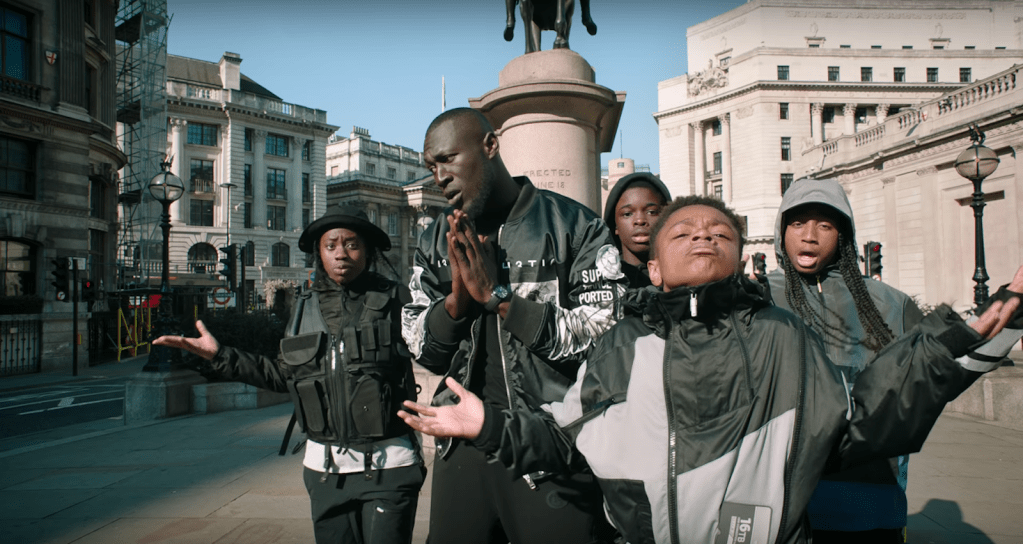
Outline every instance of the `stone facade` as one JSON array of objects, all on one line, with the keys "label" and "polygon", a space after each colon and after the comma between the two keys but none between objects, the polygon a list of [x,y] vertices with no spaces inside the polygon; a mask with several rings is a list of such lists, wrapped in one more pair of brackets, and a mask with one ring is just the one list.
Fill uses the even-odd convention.
[{"label": "stone facade", "polygon": [[337,127],[326,124],[326,112],[286,102],[240,72],[241,57],[233,53],[225,53],[218,63],[169,55],[167,64],[168,120],[168,156],[173,156],[172,171],[184,181],[185,195],[171,206],[172,227],[170,244],[172,285],[187,291],[225,284],[219,273],[219,248],[230,243],[248,247],[253,252],[246,260],[247,297],[254,302],[266,281],[278,279],[301,283],[308,280],[312,264],[298,248],[298,239],[305,226],[326,211],[325,153],[328,139]]},{"label": "stone facade", "polygon": [[1023,66],[1018,65],[993,76],[921,104],[855,134],[836,138],[804,151],[792,163],[798,176],[837,178],[845,188],[857,218],[857,240],[883,243],[883,280],[931,305],[946,301],[961,311],[972,306],[973,290],[975,223],[970,201],[974,190],[972,182],[960,176],[954,167],[957,156],[970,147],[969,126],[975,124],[986,135],[985,146],[995,151],[1000,161],[997,169],[980,185],[984,195],[983,223],[987,272],[992,293],[997,286],[1008,282],[1023,260],[1023,124]]},{"label": "stone facade", "polygon": [[370,220],[391,236],[392,250],[386,255],[394,274],[385,264],[381,271],[387,275],[397,275],[403,283],[409,282],[413,256],[418,244],[418,237],[448,204],[435,184],[431,174],[423,161],[422,152],[373,140],[368,130],[354,126],[348,138],[334,136],[329,141],[326,152],[327,200],[329,205],[346,204],[364,208]]},{"label": "stone facade", "polygon": [[[866,132],[923,104],[1006,70],[1023,56],[1023,1],[906,1],[896,5],[876,0],[856,1],[756,0],[687,29],[688,73],[659,83],[657,121],[660,134],[660,176],[674,195],[717,194],[747,219],[748,252],[765,252],[769,269],[774,268],[773,233],[776,212],[785,186],[806,173],[798,164],[805,153],[818,146]],[[867,200],[856,203],[859,222],[869,223],[875,211]],[[826,162],[815,166],[820,169],[832,166]]]},{"label": "stone facade", "polygon": [[[71,302],[57,302],[52,284],[53,259],[83,258],[86,268],[78,276],[111,285],[115,272],[113,265],[117,230],[117,172],[127,160],[117,146],[114,96],[116,75],[114,25],[118,2],[106,0],[84,3],[68,0],[0,2],[3,13],[4,54],[0,90],[0,202],[0,313],[4,322],[0,348],[3,357],[1,374],[37,370],[71,370],[73,317]],[[78,304],[78,332],[85,337],[88,332],[85,304]],[[78,351],[80,365],[87,364],[88,354],[85,341]]]}]

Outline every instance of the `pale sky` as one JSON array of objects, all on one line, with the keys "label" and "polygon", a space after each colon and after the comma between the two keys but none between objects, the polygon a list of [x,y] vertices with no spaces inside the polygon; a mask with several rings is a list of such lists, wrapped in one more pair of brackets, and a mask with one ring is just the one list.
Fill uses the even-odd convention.
[{"label": "pale sky", "polygon": [[[345,137],[354,125],[368,129],[375,140],[422,150],[423,134],[431,119],[441,112],[441,78],[446,80],[447,108],[467,106],[469,98],[479,97],[498,86],[498,72],[512,59],[524,53],[522,25],[516,12],[516,34],[513,42],[504,42],[505,13],[503,0],[381,0],[369,3],[346,0],[296,0],[289,2],[262,0],[168,0],[168,11],[172,17],[168,38],[168,53],[217,63],[226,50],[242,56],[241,72],[288,102],[326,111],[330,123]],[[599,33],[591,37],[581,24],[579,4],[575,8],[569,46],[595,68],[597,84],[628,93],[613,150],[600,156],[602,168],[613,158],[624,156],[659,173],[657,126],[652,116],[657,109],[657,83],[687,72],[685,34],[688,27],[742,5],[743,0],[591,0],[591,12]],[[542,49],[550,49],[555,33],[543,32]]]}]

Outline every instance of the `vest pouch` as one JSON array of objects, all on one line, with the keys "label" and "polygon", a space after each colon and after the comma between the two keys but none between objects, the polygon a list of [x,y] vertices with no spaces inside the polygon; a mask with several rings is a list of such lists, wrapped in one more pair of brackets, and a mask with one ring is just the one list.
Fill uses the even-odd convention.
[{"label": "vest pouch", "polygon": [[392,384],[382,375],[370,365],[351,365],[356,367],[350,369],[350,378],[352,386],[349,402],[349,411],[356,434],[362,438],[384,438],[386,432],[391,425],[391,420],[397,417],[396,410],[392,405]]},{"label": "vest pouch", "polygon": [[320,364],[329,342],[326,334],[323,331],[283,338],[280,343],[284,369],[289,374],[288,389],[291,395],[297,417],[304,432],[311,438],[324,442],[336,439],[329,427],[330,416],[328,408],[329,393],[324,370]]}]

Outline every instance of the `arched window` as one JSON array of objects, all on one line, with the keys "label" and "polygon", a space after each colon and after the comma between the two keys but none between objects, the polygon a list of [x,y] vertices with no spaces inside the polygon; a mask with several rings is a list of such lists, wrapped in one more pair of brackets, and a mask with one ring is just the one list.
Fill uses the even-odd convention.
[{"label": "arched window", "polygon": [[245,245],[245,259],[244,266],[255,266],[255,245],[253,241],[248,241]]},{"label": "arched window", "polygon": [[0,239],[0,296],[9,296],[32,295],[36,294],[36,257],[35,247],[12,239]]},{"label": "arched window", "polygon": [[288,245],[282,242],[278,242],[271,247],[271,266],[278,267],[290,267],[290,249]]},{"label": "arched window", "polygon": [[188,261],[188,269],[190,273],[215,273],[219,259],[217,249],[207,243],[197,243],[190,248],[187,255]]}]

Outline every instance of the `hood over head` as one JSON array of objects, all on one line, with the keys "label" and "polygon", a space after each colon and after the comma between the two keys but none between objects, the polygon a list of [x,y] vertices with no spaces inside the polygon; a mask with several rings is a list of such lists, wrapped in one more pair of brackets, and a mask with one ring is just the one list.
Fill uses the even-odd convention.
[{"label": "hood over head", "polygon": [[851,241],[855,248],[855,225],[851,205],[841,184],[836,179],[819,179],[803,178],[793,183],[784,194],[776,219],[774,244],[777,259],[780,264],[783,259],[787,259],[782,246],[784,239],[784,217],[787,212],[799,206],[807,204],[822,204],[832,207],[848,220]]},{"label": "hood over head", "polygon": [[609,193],[606,202],[603,217],[606,224],[611,232],[616,245],[620,246],[621,242],[616,234],[615,211],[616,206],[622,195],[629,186],[639,182],[645,182],[651,186],[664,197],[665,206],[672,201],[671,196],[669,191],[662,181],[654,174],[647,172],[636,172],[622,177],[615,184]]}]

